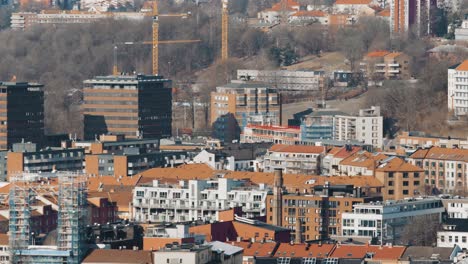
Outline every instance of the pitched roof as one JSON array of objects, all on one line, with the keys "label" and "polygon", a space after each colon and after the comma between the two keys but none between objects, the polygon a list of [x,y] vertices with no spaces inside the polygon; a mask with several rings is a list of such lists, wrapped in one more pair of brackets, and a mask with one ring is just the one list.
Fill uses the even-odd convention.
[{"label": "pitched roof", "polygon": [[362,150],[362,148],[357,146],[352,146],[350,150],[349,150],[345,147],[335,147],[331,150],[333,150],[333,152],[331,151],[330,150],[328,154],[332,154],[334,157],[335,158],[339,158],[343,159],[348,157],[361,150]]},{"label": "pitched roof", "polygon": [[91,263],[115,263],[138,264],[149,264],[153,263],[152,260],[152,255],[151,251],[137,250],[126,250],[104,249],[95,249],[83,260],[82,264]]},{"label": "pitched roof", "polygon": [[388,17],[390,17],[390,10],[391,9],[387,8],[383,10],[378,13],[377,12],[377,16]]},{"label": "pitched roof", "polygon": [[367,57],[383,57],[391,52],[387,51],[371,51],[373,52],[369,52],[366,56]]},{"label": "pitched roof", "polygon": [[419,167],[406,162],[402,159],[397,157],[394,157],[387,162],[386,162],[378,166],[378,167],[376,171],[391,172],[420,172],[424,171],[423,169]]},{"label": "pitched roof", "polygon": [[415,260],[430,260],[434,253],[438,255],[440,260],[450,260],[451,255],[454,250],[454,248],[443,248],[439,247],[423,246],[411,246],[406,249],[406,250],[402,257],[402,259],[406,259],[410,258],[414,261]]},{"label": "pitched roof", "polygon": [[417,159],[423,159],[444,160],[448,160],[468,162],[468,149],[456,149],[436,147],[432,147],[428,149],[419,149],[413,153],[410,157],[410,158]]},{"label": "pitched roof", "polygon": [[388,158],[387,157],[387,156],[383,154],[379,153],[370,153],[366,151],[360,151],[344,159],[340,162],[340,165],[345,165],[359,167],[364,167],[370,169],[374,169],[376,165],[377,167],[378,161]]},{"label": "pitched roof", "polygon": [[402,52],[392,52],[386,55],[385,54],[385,58],[395,58],[403,54]]},{"label": "pitched roof", "polygon": [[126,176],[126,175],[122,177],[106,176],[92,176],[88,177],[87,182],[88,189],[91,191],[98,191],[96,190],[108,191],[117,187],[129,186],[134,187],[132,186],[136,186],[139,181],[141,176]]},{"label": "pitched roof", "polygon": [[243,255],[246,256],[264,257],[268,257],[272,255],[276,250],[278,244],[274,242],[268,242],[264,243],[254,242],[255,243],[242,241],[243,242],[232,242],[232,244],[236,246],[241,247],[245,250],[244,251]]},{"label": "pitched roof", "polygon": [[321,146],[315,146],[295,145],[288,145],[276,144],[270,148],[270,151],[274,152],[278,152],[299,153],[308,153],[319,154],[324,152],[325,151],[325,147]]},{"label": "pitched roof", "polygon": [[327,16],[327,13],[324,12],[319,10],[309,10],[311,11],[305,10],[301,10],[297,12],[291,15],[291,16],[302,17],[323,17]]},{"label": "pitched roof", "polygon": [[468,71],[468,60],[465,60],[465,61],[461,63],[461,64],[456,67],[456,70],[459,71]]},{"label": "pitched roof", "polygon": [[266,11],[282,11],[283,9],[287,11],[292,11],[297,10],[292,7],[296,7],[301,5],[297,2],[293,0],[281,0],[281,1],[273,5],[272,8],[265,10]]},{"label": "pitched roof", "polygon": [[402,246],[383,246],[385,247],[366,245],[338,245],[335,249],[331,255],[331,257],[336,258],[350,259],[351,258],[355,259],[356,258],[361,259],[370,257],[370,254],[373,254],[372,259],[379,260],[398,260],[402,256],[406,249],[406,247]]},{"label": "pitched roof", "polygon": [[298,257],[302,258],[309,257],[328,257],[336,245],[332,244],[321,244],[323,245],[315,244],[299,244],[281,243],[275,253],[274,257]]},{"label": "pitched roof", "polygon": [[131,190],[121,190],[123,191],[106,192],[102,192],[92,191],[88,192],[88,197],[90,198],[99,197],[108,198],[109,203],[110,202],[115,202],[118,208],[117,210],[120,212],[128,212],[129,210],[129,204],[132,200],[133,198],[133,194]]},{"label": "pitched roof", "polygon": [[218,241],[212,241],[214,242],[210,242],[207,244],[212,246],[211,249],[213,251],[221,251],[225,253],[223,254],[230,256],[243,252],[243,248],[241,247],[240,247],[226,243],[225,243]]},{"label": "pitched roof", "polygon": [[367,5],[371,4],[372,0],[336,0],[335,5]]},{"label": "pitched roof", "polygon": [[8,234],[0,234],[0,245],[9,245],[9,238]]}]

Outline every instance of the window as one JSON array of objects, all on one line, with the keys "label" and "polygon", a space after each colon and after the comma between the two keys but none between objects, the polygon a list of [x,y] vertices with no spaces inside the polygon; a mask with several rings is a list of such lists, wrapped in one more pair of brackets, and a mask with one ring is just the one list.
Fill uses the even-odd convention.
[{"label": "window", "polygon": [[403,190],[403,195],[408,195],[409,193],[409,191],[407,190]]},{"label": "window", "polygon": [[394,195],[394,190],[389,190],[388,193],[390,195]]},{"label": "window", "polygon": [[394,177],[394,173],[393,172],[389,172],[388,176],[389,178],[393,178]]},{"label": "window", "polygon": [[467,241],[467,237],[466,236],[462,236],[462,243],[466,243]]},{"label": "window", "polygon": [[414,186],[419,186],[420,184],[420,182],[418,181],[414,181],[414,185],[413,183]]},{"label": "window", "polygon": [[388,186],[393,186],[393,181],[389,181],[388,184]]},{"label": "window", "polygon": [[414,178],[419,178],[419,173],[415,172],[414,174]]},{"label": "window", "polygon": [[440,239],[441,242],[445,242],[445,236],[441,236]]},{"label": "window", "polygon": [[403,178],[408,178],[409,177],[408,172],[404,172],[403,174]]},{"label": "window", "polygon": [[407,181],[403,181],[403,186],[409,186],[409,182]]}]

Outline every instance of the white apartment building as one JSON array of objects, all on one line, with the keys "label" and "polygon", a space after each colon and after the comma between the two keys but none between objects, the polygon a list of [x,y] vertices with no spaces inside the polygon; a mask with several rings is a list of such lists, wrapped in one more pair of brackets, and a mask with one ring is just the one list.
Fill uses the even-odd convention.
[{"label": "white apartment building", "polygon": [[335,116],[335,127],[334,131],[336,140],[340,140],[344,141],[351,140],[355,140],[377,147],[381,147],[383,144],[383,118],[380,112],[380,106],[373,106],[368,109],[361,109],[358,116],[339,115]]},{"label": "white apartment building", "polygon": [[465,20],[463,20],[463,21],[460,28],[456,28],[455,31],[455,40],[468,40],[468,20],[465,16]]},{"label": "white apartment building", "polygon": [[365,237],[369,238],[376,237],[379,241],[396,243],[405,226],[412,217],[422,216],[433,217],[441,222],[442,214],[445,210],[442,203],[441,199],[437,198],[418,198],[395,201],[391,201],[372,203],[354,205],[352,212],[342,214],[342,235],[346,237]]},{"label": "white apartment building", "polygon": [[253,70],[241,69],[237,71],[237,79],[242,80],[247,80],[263,82],[270,84],[274,88],[278,90],[299,91],[319,91],[323,84],[324,72],[320,71],[311,71],[275,70]]},{"label": "white apartment building", "polygon": [[153,180],[150,184],[138,186],[134,189],[133,200],[133,212],[134,220],[138,222],[181,222],[199,220],[209,221],[212,220],[218,220],[218,212],[241,206],[246,217],[253,217],[265,215],[265,211],[266,197],[269,191],[263,184],[256,186],[246,186],[246,182],[238,180],[222,178],[210,180],[197,180],[181,181],[177,184],[162,183],[164,181]]},{"label": "white apartment building", "polygon": [[468,219],[448,219],[444,221],[442,226],[442,230],[437,232],[437,247],[447,247],[452,248],[456,245],[463,249],[468,249]]},{"label": "white apartment building", "polygon": [[464,62],[448,69],[448,107],[449,113],[451,113],[455,116],[464,116],[468,115],[468,60],[465,60]]},{"label": "white apartment building", "polygon": [[468,198],[451,198],[447,199],[444,199],[443,202],[447,212],[447,217],[453,219],[468,219]]},{"label": "white apartment building", "polygon": [[321,160],[326,153],[326,148],[322,146],[286,145],[273,145],[267,152],[264,157],[264,172],[272,172],[276,169],[281,168],[285,174],[297,174],[316,175],[320,174],[320,168]]}]

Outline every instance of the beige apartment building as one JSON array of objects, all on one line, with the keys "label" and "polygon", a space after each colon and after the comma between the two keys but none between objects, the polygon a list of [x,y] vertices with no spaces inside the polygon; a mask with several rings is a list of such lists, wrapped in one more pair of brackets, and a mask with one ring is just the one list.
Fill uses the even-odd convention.
[{"label": "beige apartment building", "polygon": [[401,52],[378,51],[374,51],[368,53],[363,59],[361,63],[360,62],[361,69],[369,79],[381,79],[379,80],[388,79],[409,79],[411,76],[409,69],[409,63],[410,59],[409,56]]}]

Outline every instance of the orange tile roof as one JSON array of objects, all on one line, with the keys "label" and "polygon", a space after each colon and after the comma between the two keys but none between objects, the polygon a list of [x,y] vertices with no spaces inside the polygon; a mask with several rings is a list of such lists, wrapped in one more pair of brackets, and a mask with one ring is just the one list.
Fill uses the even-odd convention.
[{"label": "orange tile roof", "polygon": [[277,144],[272,146],[269,150],[269,151],[276,152],[281,152],[286,153],[284,152],[293,153],[312,153],[317,154],[324,153],[325,149],[325,147],[321,146],[314,146],[294,145],[287,145]]},{"label": "orange tile roof", "polygon": [[384,164],[379,165],[377,170],[375,171],[392,172],[420,172],[424,171],[423,169],[419,167],[406,162],[402,159],[395,157],[388,162]]},{"label": "orange tile roof", "polygon": [[390,53],[389,51],[371,51],[373,52],[369,52],[366,56],[367,57],[383,57]]},{"label": "orange tile roof", "polygon": [[265,10],[266,11],[282,11],[283,9],[283,8],[288,11],[292,11],[297,10],[292,7],[300,6],[301,5],[297,2],[293,0],[281,0],[281,1],[273,5],[272,8]]},{"label": "orange tile roof", "polygon": [[345,259],[356,258],[361,259],[365,258],[367,253],[374,253],[372,259],[377,260],[398,260],[402,256],[406,249],[406,247],[402,246],[385,246],[383,247],[367,245],[337,245],[337,246],[331,255],[331,257],[336,258],[341,258]]},{"label": "orange tile roof", "polygon": [[371,4],[372,0],[336,0],[335,5],[367,5]]},{"label": "orange tile roof", "polygon": [[379,153],[376,154],[367,152],[368,151],[360,151],[344,159],[340,162],[340,165],[345,165],[359,167],[364,167],[369,169],[373,169],[378,165],[378,161],[385,159],[387,156],[383,154]]},{"label": "orange tile roof", "polygon": [[291,16],[302,17],[323,17],[327,16],[327,13],[324,12],[319,10],[313,10],[309,11],[305,10],[301,10],[297,12],[291,15]]},{"label": "orange tile roof", "polygon": [[10,189],[12,185],[11,184],[10,182],[9,184],[7,184],[4,186],[0,188],[0,194],[9,194]]},{"label": "orange tile roof", "polygon": [[9,238],[8,234],[0,234],[0,245],[9,245]]},{"label": "orange tile roof", "polygon": [[129,204],[132,200],[133,199],[133,195],[132,191],[123,191],[107,192],[103,192],[90,191],[88,194],[89,199],[100,197],[107,198],[109,202],[115,202],[118,208],[117,210],[120,212],[128,212],[130,208],[129,209]]},{"label": "orange tile roof", "polygon": [[255,243],[242,241],[243,242],[233,242],[231,243],[232,245],[240,247],[244,249],[243,256],[268,257],[269,257],[276,251],[277,243],[275,242],[268,242],[264,243],[254,242]]},{"label": "orange tile roof", "polygon": [[[166,181],[174,180],[209,179],[221,175],[225,178],[237,179],[250,181],[255,184],[263,183],[269,185],[273,185],[274,177],[273,173],[236,171],[218,171],[212,170],[207,164],[188,164],[173,168],[154,168],[141,173],[142,176],[146,183],[153,179],[158,179]],[[358,187],[367,186],[374,186],[378,187],[382,185],[378,180],[373,177],[365,176],[332,176],[328,177],[324,176],[317,176],[294,174],[285,174],[283,183],[286,188],[290,190],[301,189],[312,187],[316,185],[324,185],[327,181],[331,184],[352,184]]]},{"label": "orange tile roof", "polygon": [[294,257],[298,258],[313,257],[320,257],[324,258],[330,255],[330,254],[336,246],[333,244],[321,244],[323,245],[315,244],[309,244],[311,245],[303,244],[295,244],[291,245],[290,243],[281,243],[278,248],[275,254],[275,257]]},{"label": "orange tile roof", "polygon": [[384,56],[386,58],[395,58],[403,54],[402,52],[392,52]]},{"label": "orange tile roof", "polygon": [[417,159],[423,159],[444,160],[448,160],[468,162],[468,149],[456,149],[436,147],[432,147],[428,149],[419,149],[410,156],[410,158]]},{"label": "orange tile roof", "polygon": [[129,250],[107,249],[95,249],[83,260],[82,264],[91,263],[108,263],[113,262],[111,263],[141,264],[148,264],[153,263],[152,256],[152,251],[134,250]]},{"label": "orange tile roof", "polygon": [[468,60],[465,60],[465,61],[461,63],[461,64],[457,66],[456,70],[459,71],[468,71]]},{"label": "orange tile roof", "polygon": [[[338,151],[334,150],[336,151],[332,155],[336,158],[341,158],[343,159],[348,157],[361,150],[362,150],[362,148],[357,146],[352,146],[350,151],[347,150],[346,147],[342,147],[338,148]],[[329,153],[330,155],[330,152]]]},{"label": "orange tile roof", "polygon": [[113,188],[117,187],[126,186],[136,186],[139,181],[141,176],[125,176],[121,177],[107,176],[89,176],[87,179],[87,186],[90,191],[96,191],[100,189],[104,191],[108,191]]},{"label": "orange tile roof", "polygon": [[390,9],[388,8],[386,9],[385,9],[381,11],[378,13],[377,12],[377,16],[388,17],[390,17]]}]

